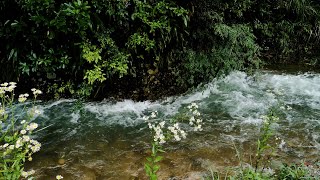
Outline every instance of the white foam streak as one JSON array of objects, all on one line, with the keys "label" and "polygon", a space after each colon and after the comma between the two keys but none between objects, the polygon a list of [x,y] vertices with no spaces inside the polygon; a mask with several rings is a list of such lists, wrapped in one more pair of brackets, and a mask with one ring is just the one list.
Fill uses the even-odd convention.
[{"label": "white foam streak", "polygon": [[[221,104],[226,111],[233,117],[248,122],[247,118],[251,118],[251,121],[258,120],[258,118],[268,110],[268,108],[276,104],[280,97],[286,104],[299,104],[303,103],[308,104],[311,108],[318,109],[320,108],[320,78],[319,74],[313,74],[291,75],[286,74],[280,75],[267,72],[262,72],[254,78],[243,72],[236,71],[221,79],[216,79],[211,83],[207,84],[204,88],[200,88],[192,93],[176,97],[170,97],[165,100],[152,102],[148,101],[139,102],[135,102],[131,100],[124,100],[120,102],[113,103],[109,102],[93,103],[86,104],[85,109],[97,115],[101,119],[112,116],[118,116],[117,121],[122,117],[133,114],[132,120],[139,119],[147,112],[156,110],[161,111],[164,116],[169,116],[177,113],[182,106],[195,102],[202,104],[207,104],[213,101]],[[281,97],[267,91],[270,88],[273,92],[284,93]],[[62,102],[56,102],[56,103],[50,105],[52,106]]]},{"label": "white foam streak", "polygon": [[49,109],[55,106],[57,106],[63,103],[71,103],[77,101],[74,99],[60,99],[60,100],[52,102],[51,104],[46,105],[41,108],[44,109]]}]

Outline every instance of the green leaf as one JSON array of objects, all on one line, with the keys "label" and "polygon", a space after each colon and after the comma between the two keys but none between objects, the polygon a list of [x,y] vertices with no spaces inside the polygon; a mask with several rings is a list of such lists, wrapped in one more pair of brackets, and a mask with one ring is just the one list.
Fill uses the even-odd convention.
[{"label": "green leaf", "polygon": [[165,153],[165,151],[161,149],[158,149],[158,152]]},{"label": "green leaf", "polygon": [[15,49],[12,49],[10,52],[8,59],[8,60],[12,60],[10,59],[12,58],[14,53],[15,53]]},{"label": "green leaf", "polygon": [[156,163],[162,160],[163,158],[163,156],[157,156],[154,161]]},{"label": "green leaf", "polygon": [[150,176],[151,180],[157,180],[158,178],[156,174],[153,174]]},{"label": "green leaf", "polygon": [[146,157],[147,161],[152,162],[152,158],[148,157],[147,158]]},{"label": "green leaf", "polygon": [[160,166],[158,165],[156,165],[152,168],[154,173],[158,171],[160,168]]},{"label": "green leaf", "polygon": [[152,171],[152,170],[149,164],[147,163],[145,163],[145,170],[147,175],[150,175]]},{"label": "green leaf", "polygon": [[188,23],[187,25],[187,19],[184,15],[183,18],[183,19],[185,27],[187,27]]}]

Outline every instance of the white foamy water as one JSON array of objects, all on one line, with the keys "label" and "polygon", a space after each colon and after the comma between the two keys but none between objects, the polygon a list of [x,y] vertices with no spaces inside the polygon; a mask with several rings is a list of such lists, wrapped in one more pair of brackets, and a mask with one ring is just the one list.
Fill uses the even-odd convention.
[{"label": "white foamy water", "polygon": [[[85,103],[82,109],[74,109],[75,100],[63,100],[45,104],[40,107],[44,114],[37,119],[43,126],[49,126],[40,133],[45,147],[44,151],[49,153],[56,152],[65,155],[68,163],[62,166],[60,174],[69,172],[69,178],[81,177],[83,173],[83,168],[88,169],[105,179],[112,178],[114,174],[128,174],[122,178],[127,179],[133,176],[139,176],[137,169],[141,169],[141,159],[145,159],[145,152],[150,139],[150,135],[146,123],[142,119],[143,115],[148,115],[153,111],[159,111],[159,117],[167,121],[174,115],[183,111],[192,102],[197,102],[204,121],[204,131],[196,133],[189,131],[186,139],[178,144],[168,145],[170,151],[166,154],[169,162],[180,161],[172,168],[167,167],[167,171],[177,169],[173,174],[181,172],[189,173],[190,165],[194,160],[219,163],[223,166],[230,160],[235,158],[235,152],[232,143],[249,146],[254,150],[262,120],[261,116],[266,114],[271,107],[277,107],[282,113],[279,121],[273,126],[276,136],[281,138],[284,142],[281,147],[281,156],[285,159],[311,159],[318,156],[320,152],[320,74],[308,73],[295,75],[263,71],[253,76],[249,76],[243,72],[234,72],[223,78],[217,79],[203,87],[186,94],[152,102],[151,101],[135,102],[131,100],[125,100],[117,102],[106,101]],[[33,166],[44,171],[40,176],[49,177],[43,169],[43,164],[52,161],[56,161],[55,157],[50,157]],[[52,172],[58,165],[53,162],[48,165],[47,171]]]},{"label": "white foamy water", "polygon": [[224,78],[216,80],[197,91],[181,96],[168,98],[165,100],[152,102],[148,101],[140,102],[135,102],[131,100],[126,100],[114,103],[107,102],[93,103],[89,103],[85,105],[85,109],[90,112],[96,114],[97,118],[102,120],[106,117],[117,117],[122,118],[128,115],[132,116],[131,120],[140,119],[146,112],[157,110],[162,112],[164,116],[169,116],[178,112],[181,107],[193,102],[197,102],[204,108],[212,108],[208,104],[216,103],[233,117],[242,119],[244,121],[248,121],[247,118],[255,119],[259,117],[267,111],[272,106],[276,105],[280,101],[289,105],[303,105],[316,110],[320,109],[320,78],[319,74],[304,74],[298,75],[278,74],[263,72],[253,77],[248,76],[242,72],[234,72]]}]

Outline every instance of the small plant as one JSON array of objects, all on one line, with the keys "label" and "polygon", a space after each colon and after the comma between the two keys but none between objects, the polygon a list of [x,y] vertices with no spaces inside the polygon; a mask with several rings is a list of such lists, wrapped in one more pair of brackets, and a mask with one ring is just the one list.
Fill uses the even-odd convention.
[{"label": "small plant", "polygon": [[279,179],[315,179],[315,177],[312,177],[311,174],[310,169],[307,168],[304,164],[298,165],[291,165],[291,166],[284,164],[281,168],[279,174]]},{"label": "small plant", "polygon": [[[22,177],[26,178],[30,176],[36,172],[34,170],[24,171],[24,164],[26,160],[32,161],[32,155],[40,150],[41,144],[36,140],[32,139],[32,135],[37,127],[38,129],[38,124],[31,121],[34,116],[40,114],[40,112],[33,103],[31,110],[27,108],[26,104],[23,104],[23,108],[21,113],[25,113],[24,119],[18,119],[16,110],[16,106],[14,104],[14,90],[16,87],[16,82],[11,82],[9,83],[2,83],[0,86],[0,101],[1,99],[0,108],[0,152],[1,156],[0,161],[0,179],[5,179],[16,180]],[[30,95],[28,94],[20,94],[18,100],[19,103],[24,103]],[[38,95],[42,94],[41,91],[33,88],[32,91],[34,98],[34,103]]]},{"label": "small plant", "polygon": [[158,179],[157,175],[157,171],[161,168],[160,167],[157,163],[161,161],[163,158],[163,156],[159,156],[158,153],[159,152],[164,152],[159,145],[153,142],[152,145],[152,151],[150,157],[148,157],[146,158],[148,162],[145,163],[145,169],[147,176],[149,176],[151,180],[156,180]]},{"label": "small plant", "polygon": [[[262,162],[262,157],[266,158],[265,160],[269,161],[271,157],[274,152],[274,147],[269,144],[269,139],[270,141],[271,136],[273,136],[273,130],[271,129],[271,125],[280,119],[271,111],[267,116],[264,116],[262,117],[263,121],[263,125],[261,129],[261,135],[259,139],[257,141],[257,148],[255,166],[255,171],[257,171],[259,166]],[[268,151],[269,153],[266,152]]]},{"label": "small plant", "polygon": [[[176,141],[180,141],[186,138],[187,134],[185,130],[182,130],[178,121],[180,119],[172,119],[168,124],[164,121],[158,122],[156,118],[158,116],[158,112],[152,112],[150,116],[146,116],[143,118],[148,124],[149,129],[151,130],[153,135],[151,156],[147,157],[147,161],[145,164],[145,171],[150,180],[157,180],[158,178],[157,173],[160,168],[158,164],[163,158],[163,156],[160,156],[159,153],[164,153],[163,146],[166,142],[172,139]],[[192,126],[194,131],[202,131],[202,120],[200,116],[201,115],[198,110],[198,106],[196,103],[192,103],[192,104],[188,106],[188,110],[186,114],[182,119],[184,120],[188,115],[189,119],[189,125]]]}]

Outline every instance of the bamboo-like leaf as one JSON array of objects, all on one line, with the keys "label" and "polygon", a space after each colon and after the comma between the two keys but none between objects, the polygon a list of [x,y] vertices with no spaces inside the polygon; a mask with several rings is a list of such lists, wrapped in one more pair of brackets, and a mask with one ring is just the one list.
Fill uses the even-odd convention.
[{"label": "bamboo-like leaf", "polygon": [[160,166],[158,165],[154,165],[156,166],[152,166],[154,167],[152,168],[154,173],[158,171],[160,168]]},{"label": "bamboo-like leaf", "polygon": [[148,157],[147,158],[146,157],[147,161],[152,162],[152,158]]},{"label": "bamboo-like leaf", "polygon": [[156,163],[162,160],[163,158],[163,156],[157,156],[154,161]]}]

